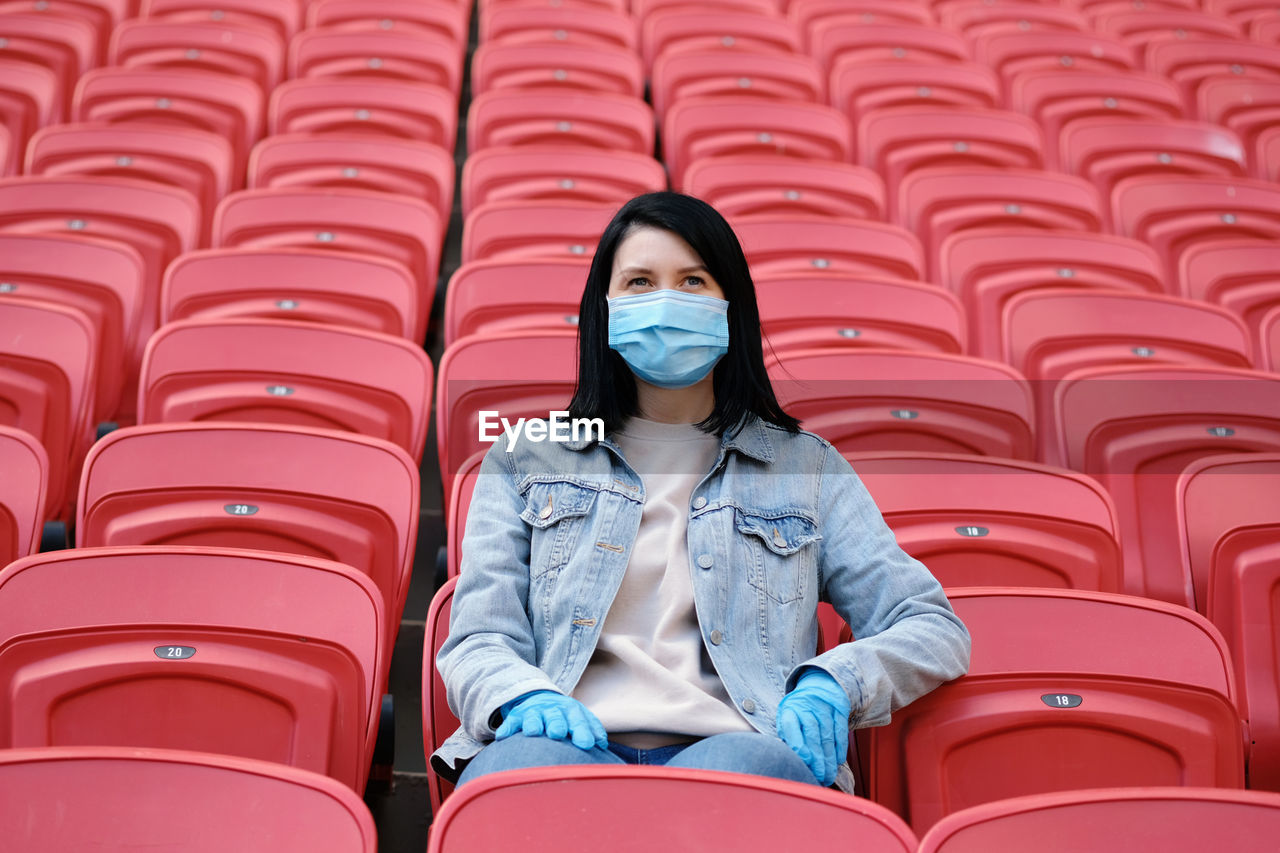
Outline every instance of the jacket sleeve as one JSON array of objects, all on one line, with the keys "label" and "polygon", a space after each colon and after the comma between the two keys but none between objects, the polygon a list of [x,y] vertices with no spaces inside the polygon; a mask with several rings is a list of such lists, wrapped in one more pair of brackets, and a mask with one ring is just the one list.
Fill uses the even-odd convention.
[{"label": "jacket sleeve", "polygon": [[888,724],[891,714],[944,682],[962,676],[969,667],[970,635],[954,612],[939,583],[922,563],[903,552],[865,487],[848,462],[834,448],[828,447],[820,476],[821,533],[819,563],[821,597],[829,601],[850,626],[856,641],[842,644],[806,662],[790,674],[786,687],[789,692],[806,666],[817,666],[832,675],[849,693],[853,728]]},{"label": "jacket sleeve", "polygon": [[536,665],[536,645],[527,609],[530,574],[530,529],[520,516],[525,504],[517,490],[515,470],[511,456],[496,442],[483,460],[467,516],[461,565],[452,603],[449,635],[435,658],[445,686],[448,704],[470,736],[483,741],[491,740],[500,721],[499,708],[514,698],[535,690],[563,691]]}]

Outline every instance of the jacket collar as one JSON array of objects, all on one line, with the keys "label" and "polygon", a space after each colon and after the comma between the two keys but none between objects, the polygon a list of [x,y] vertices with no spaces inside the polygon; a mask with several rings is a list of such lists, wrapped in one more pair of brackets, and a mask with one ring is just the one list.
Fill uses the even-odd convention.
[{"label": "jacket collar", "polygon": [[[732,436],[727,433],[721,437],[721,450],[736,450],[751,458],[764,463],[771,463],[775,458],[766,423],[757,416],[749,415],[746,424]],[[562,445],[570,450],[579,451],[598,443],[610,448],[621,456],[621,451],[611,437],[607,437],[602,441],[584,438],[566,442]]]}]

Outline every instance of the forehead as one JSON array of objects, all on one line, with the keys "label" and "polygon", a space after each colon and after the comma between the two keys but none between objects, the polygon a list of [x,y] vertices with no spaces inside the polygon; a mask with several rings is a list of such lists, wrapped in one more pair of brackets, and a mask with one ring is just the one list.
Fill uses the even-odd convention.
[{"label": "forehead", "polygon": [[640,226],[630,231],[619,243],[613,259],[613,269],[616,271],[626,267],[635,266],[651,269],[670,266],[688,267],[702,265],[703,261],[697,253],[682,237],[668,230],[647,226]]}]

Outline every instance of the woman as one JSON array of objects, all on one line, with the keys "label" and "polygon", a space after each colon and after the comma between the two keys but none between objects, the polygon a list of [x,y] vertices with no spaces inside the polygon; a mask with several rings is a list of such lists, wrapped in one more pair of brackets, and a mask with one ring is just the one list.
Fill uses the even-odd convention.
[{"label": "woman", "polygon": [[[826,441],[801,429],[778,405],[765,371],[754,287],[740,246],[724,218],[698,199],[670,192],[635,197],[618,212],[600,240],[580,307],[578,384],[569,414],[604,420],[606,439],[496,446],[486,456],[471,504],[449,635],[436,660],[462,727],[432,756],[436,769],[461,783],[497,770],[558,764],[643,763],[745,772],[853,790],[845,759],[849,727],[884,725],[893,711],[967,669],[970,637],[927,568],[902,552],[849,464]],[[816,655],[818,600],[830,600],[859,640]]]}]

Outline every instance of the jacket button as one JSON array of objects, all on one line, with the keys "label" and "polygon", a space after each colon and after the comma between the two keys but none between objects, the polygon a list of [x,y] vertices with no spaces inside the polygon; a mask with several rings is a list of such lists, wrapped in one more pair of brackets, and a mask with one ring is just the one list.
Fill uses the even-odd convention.
[{"label": "jacket button", "polygon": [[703,569],[710,569],[714,563],[713,557],[709,554],[703,553],[697,559],[698,566]]},{"label": "jacket button", "polygon": [[742,701],[742,706],[743,711],[749,714],[753,714],[756,709],[756,704],[752,699],[748,698]]},{"label": "jacket button", "polygon": [[712,644],[717,646],[721,644],[723,639],[723,636],[721,631],[717,629],[712,631],[710,635],[710,640]]},{"label": "jacket button", "polygon": [[705,497],[700,496],[694,500],[693,505],[694,509],[702,509],[707,505],[707,501]]}]

